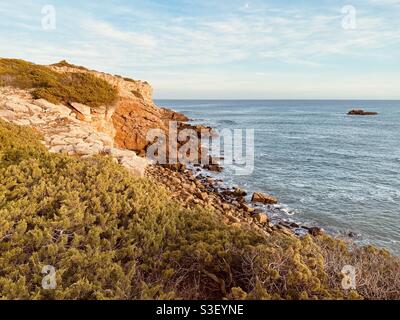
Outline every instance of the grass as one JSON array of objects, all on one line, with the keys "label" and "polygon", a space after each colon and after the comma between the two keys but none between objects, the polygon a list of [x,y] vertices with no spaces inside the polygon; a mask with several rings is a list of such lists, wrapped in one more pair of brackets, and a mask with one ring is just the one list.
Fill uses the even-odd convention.
[{"label": "grass", "polygon": [[[5,299],[281,299],[400,299],[400,261],[385,251],[370,247],[354,248],[345,243],[326,236],[301,238],[276,232],[268,237],[254,230],[225,225],[216,213],[199,207],[184,210],[165,189],[150,180],[128,176],[125,170],[106,157],[95,157],[83,160],[60,154],[49,154],[39,141],[40,136],[29,128],[21,127],[0,120],[0,298]],[[347,264],[355,266],[357,271],[357,290],[342,290],[340,270]],[[42,268],[47,265],[55,266],[57,287],[51,291],[42,289]]]},{"label": "grass", "polygon": [[[117,97],[117,90],[105,81],[96,77],[92,74],[80,72],[72,73],[58,73],[45,66],[38,65],[21,60],[13,59],[0,59],[0,86],[11,86],[23,89],[32,89],[32,95],[37,99],[42,98],[56,104],[76,102],[88,105],[94,108],[104,105],[108,105],[113,103]],[[67,66],[72,66],[67,63],[62,61],[57,65]]]}]

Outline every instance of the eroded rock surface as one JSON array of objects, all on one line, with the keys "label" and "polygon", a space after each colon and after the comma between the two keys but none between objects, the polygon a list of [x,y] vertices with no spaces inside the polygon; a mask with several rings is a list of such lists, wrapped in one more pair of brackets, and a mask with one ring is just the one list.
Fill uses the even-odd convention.
[{"label": "eroded rock surface", "polygon": [[115,130],[112,125],[111,118],[109,114],[110,110],[104,107],[104,113],[98,112],[92,114],[90,107],[82,105],[75,105],[70,107],[62,105],[56,105],[42,99],[36,100],[32,98],[29,92],[13,88],[3,87],[0,90],[0,117],[5,120],[19,125],[30,126],[42,133],[44,137],[44,145],[48,148],[50,152],[57,153],[63,152],[68,154],[82,157],[86,157],[101,154],[108,154],[135,175],[142,176],[148,163],[146,159],[137,156],[136,152],[128,150],[124,150],[114,147],[114,134]]},{"label": "eroded rock surface", "polygon": [[74,108],[79,112],[79,119],[90,122],[98,127],[99,130],[104,131],[104,126],[108,129],[112,126],[114,136],[116,146],[138,152],[143,155],[148,144],[146,138],[148,130],[157,128],[162,130],[168,135],[170,121],[175,121],[180,122],[189,120],[184,115],[165,108],[160,108],[155,105],[152,99],[153,90],[151,86],[145,81],[136,80],[125,78],[91,70],[84,70],[71,67],[64,67],[50,66],[51,69],[58,72],[82,72],[91,74],[106,81],[118,90],[118,98],[113,106],[109,106],[103,111],[109,121],[107,125],[93,115],[100,112],[100,119],[103,114],[97,109],[92,109],[90,115],[80,104],[73,104]]}]

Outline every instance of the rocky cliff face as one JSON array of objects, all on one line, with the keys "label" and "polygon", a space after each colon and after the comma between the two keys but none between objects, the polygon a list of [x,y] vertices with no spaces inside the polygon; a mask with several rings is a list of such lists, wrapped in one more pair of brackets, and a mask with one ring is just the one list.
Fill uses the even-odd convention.
[{"label": "rocky cliff face", "polygon": [[152,87],[146,82],[132,80],[99,72],[79,69],[65,66],[61,67],[49,66],[53,70],[61,73],[74,72],[88,72],[110,83],[118,92],[117,101],[113,104],[94,108],[78,103],[70,103],[66,105],[56,105],[42,99],[34,99],[28,90],[24,90],[8,87],[0,87],[0,118],[21,125],[29,125],[44,134],[44,143],[51,152],[62,152],[83,157],[98,154],[109,154],[118,162],[123,165],[136,175],[143,175],[148,162],[144,158],[138,157],[136,153],[144,153],[146,146],[146,134],[148,129],[159,128],[167,130],[169,120],[182,121],[188,120],[184,116],[167,109],[158,108],[152,100]]},{"label": "rocky cliff face", "polygon": [[[168,133],[168,125],[169,121],[187,121],[188,119],[182,114],[166,109],[157,107],[152,100],[153,91],[151,86],[146,82],[124,78],[100,72],[78,69],[70,67],[62,67],[50,66],[54,71],[61,72],[88,72],[106,81],[118,90],[118,99],[114,105],[104,107],[103,113],[98,118],[96,109],[91,110],[92,118],[89,122],[100,131],[113,135],[116,146],[143,154],[147,145],[146,138],[146,134],[149,129],[159,128]],[[83,114],[77,116],[85,118]]]}]

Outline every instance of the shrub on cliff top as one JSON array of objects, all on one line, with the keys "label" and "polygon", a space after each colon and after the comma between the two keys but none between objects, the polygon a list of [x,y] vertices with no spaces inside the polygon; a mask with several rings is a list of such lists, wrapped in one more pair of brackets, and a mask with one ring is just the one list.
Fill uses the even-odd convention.
[{"label": "shrub on cliff top", "polygon": [[[216,213],[197,207],[191,210],[183,209],[165,189],[146,179],[140,179],[129,176],[124,169],[105,157],[96,157],[83,160],[60,154],[49,154],[38,140],[39,136],[31,130],[0,121],[0,299],[200,299],[322,299],[343,298],[378,297],[399,298],[400,289],[397,284],[384,288],[362,282],[361,291],[344,291],[341,287],[340,271],[344,264],[349,264],[360,258],[357,267],[361,275],[372,271],[370,261],[378,255],[383,265],[374,276],[377,282],[386,284],[398,276],[399,261],[378,251],[359,253],[355,256],[341,243],[331,239],[314,239],[308,236],[301,239],[276,232],[267,238],[254,230],[225,225]],[[42,289],[42,268],[47,265],[55,266],[57,288],[49,290]]]},{"label": "shrub on cliff top", "polygon": [[35,64],[21,60],[13,59],[0,59],[0,85],[5,86],[12,86],[23,89],[32,89],[32,93],[35,98],[42,98],[54,103],[65,103],[76,102],[88,105],[95,108],[104,105],[110,104],[114,102],[117,96],[117,91],[107,82],[89,73],[59,73],[52,70],[48,67]]},{"label": "shrub on cliff top", "polygon": [[60,67],[65,67],[77,69],[88,71],[88,69],[82,66],[75,65],[70,63],[65,60],[63,60],[59,62],[51,65],[51,66]]}]

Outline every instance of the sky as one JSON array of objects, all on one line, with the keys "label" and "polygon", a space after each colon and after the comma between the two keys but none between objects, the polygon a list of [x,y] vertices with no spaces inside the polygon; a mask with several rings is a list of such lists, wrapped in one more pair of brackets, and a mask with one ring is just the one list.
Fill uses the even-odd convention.
[{"label": "sky", "polygon": [[0,0],[0,57],[19,58],[42,64],[48,64],[63,60],[97,70],[148,81],[153,86],[155,98],[160,99],[400,99],[400,0],[352,0],[342,1],[320,0],[282,0],[278,1],[250,0],[192,0],[150,0],[99,0],[95,1],[59,0],[16,0],[10,1]]}]

